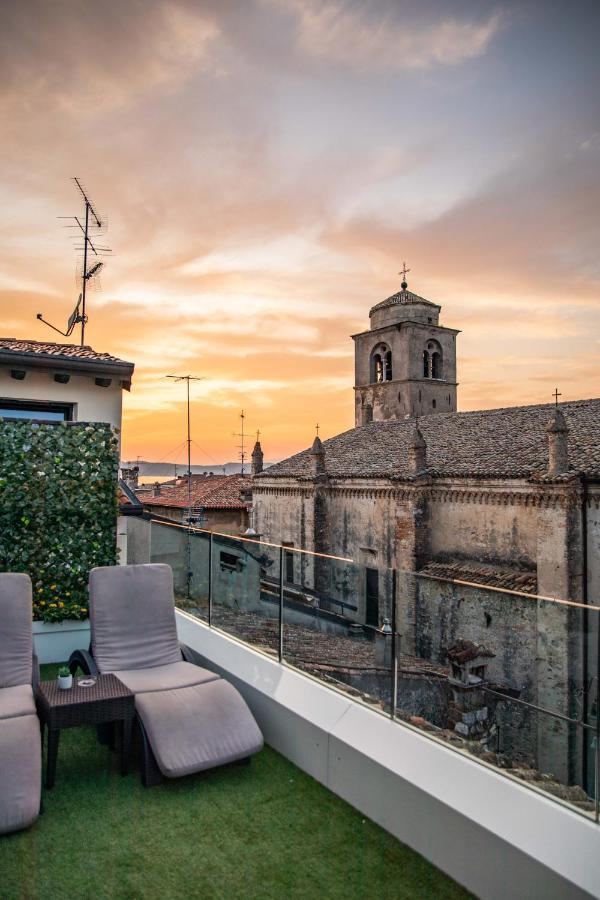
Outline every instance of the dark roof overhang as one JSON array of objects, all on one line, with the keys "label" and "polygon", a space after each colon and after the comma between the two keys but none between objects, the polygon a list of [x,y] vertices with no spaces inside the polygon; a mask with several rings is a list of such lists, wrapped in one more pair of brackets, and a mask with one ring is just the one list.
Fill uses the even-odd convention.
[{"label": "dark roof overhang", "polygon": [[18,365],[25,368],[55,371],[64,371],[90,375],[109,375],[121,381],[124,388],[129,390],[131,386],[131,381],[135,366],[131,363],[119,360],[93,360],[50,354],[17,352],[0,348],[0,365],[14,366]]}]

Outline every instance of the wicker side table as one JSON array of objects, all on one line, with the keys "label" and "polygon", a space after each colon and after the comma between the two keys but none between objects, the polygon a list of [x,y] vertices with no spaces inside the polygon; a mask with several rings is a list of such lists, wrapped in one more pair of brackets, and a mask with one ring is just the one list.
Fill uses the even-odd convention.
[{"label": "wicker side table", "polygon": [[119,723],[121,730],[121,770],[123,775],[127,774],[129,766],[132,723],[135,714],[134,695],[114,674],[94,675],[95,684],[87,687],[79,686],[80,678],[74,678],[73,687],[67,690],[59,689],[56,680],[40,682],[36,695],[36,702],[42,735],[42,746],[44,737],[44,726],[48,731],[48,748],[45,787],[50,790],[54,785],[60,733],[60,729],[88,725]]}]

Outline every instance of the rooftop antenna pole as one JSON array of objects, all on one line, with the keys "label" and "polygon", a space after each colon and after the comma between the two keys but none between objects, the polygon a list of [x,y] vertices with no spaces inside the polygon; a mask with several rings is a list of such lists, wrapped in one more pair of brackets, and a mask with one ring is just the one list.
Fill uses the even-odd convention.
[{"label": "rooftop antenna pole", "polygon": [[86,285],[91,275],[87,270],[88,244],[95,253],[97,253],[89,237],[90,217],[90,212],[94,218],[96,227],[100,228],[102,224],[83,188],[78,178],[76,176],[73,180],[81,192],[85,205],[85,226],[83,230],[84,238],[83,254],[82,289],[81,332],[81,345],[84,346],[85,330],[85,326],[87,322],[86,309]]},{"label": "rooftop antenna pole", "polygon": [[77,324],[81,324],[81,331],[80,342],[82,347],[85,342],[85,329],[88,319],[86,312],[86,297],[88,281],[99,273],[104,264],[98,260],[88,268],[88,256],[91,251],[97,258],[104,253],[111,252],[109,248],[96,245],[91,241],[90,232],[92,228],[100,230],[104,225],[85,192],[78,178],[72,178],[83,198],[85,207],[84,225],[77,216],[67,217],[60,217],[74,220],[75,224],[65,227],[78,228],[83,234],[83,248],[76,249],[83,249],[83,265],[81,279],[81,292],[76,306],[68,320],[67,328],[64,332],[45,320],[42,313],[37,313],[37,318],[59,333],[67,337],[71,336]]},{"label": "rooftop antenna pole", "polygon": [[238,445],[240,449],[241,469],[241,475],[245,475],[245,446],[244,442],[245,438],[244,426],[245,414],[243,408],[240,413],[241,425],[241,433],[233,433],[233,436],[241,437],[241,443],[242,444]]},{"label": "rooftop antenna pole", "polygon": [[81,346],[84,346],[85,342],[86,308],[86,288],[87,280],[86,276],[87,270],[88,234],[89,228],[89,215],[90,205],[86,198],[85,211],[84,251],[82,277],[82,300],[81,323]]},{"label": "rooftop antenna pole", "polygon": [[187,562],[186,593],[187,599],[190,599],[191,580],[193,575],[191,564],[191,530],[192,508],[191,445],[192,441],[191,436],[190,393],[190,381],[200,381],[204,378],[188,375],[171,375],[164,376],[177,382],[186,381],[187,417],[187,492],[188,496],[187,515]]}]

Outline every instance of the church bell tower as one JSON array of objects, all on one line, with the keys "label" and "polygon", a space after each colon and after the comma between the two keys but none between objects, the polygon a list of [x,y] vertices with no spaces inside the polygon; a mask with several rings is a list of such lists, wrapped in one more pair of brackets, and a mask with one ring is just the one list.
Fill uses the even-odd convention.
[{"label": "church bell tower", "polygon": [[456,335],[461,332],[439,325],[440,306],[409,291],[406,279],[407,269],[404,265],[401,291],[374,306],[370,311],[370,330],[352,336],[355,343],[355,422],[357,427],[373,421],[385,421],[445,412],[455,412],[457,407],[456,354]]}]

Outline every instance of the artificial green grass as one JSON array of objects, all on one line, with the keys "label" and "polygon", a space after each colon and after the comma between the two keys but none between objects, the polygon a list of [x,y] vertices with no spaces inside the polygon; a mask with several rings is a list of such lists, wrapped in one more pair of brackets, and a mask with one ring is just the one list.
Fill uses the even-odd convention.
[{"label": "artificial green grass", "polygon": [[[323,898],[327,900],[362,898],[442,898],[448,900],[470,895],[423,859],[268,747],[247,766],[231,766],[146,789],[141,786],[137,770],[123,779],[118,773],[118,755],[98,743],[93,728],[78,728],[61,732],[55,789],[43,792],[45,810],[31,830],[0,838],[0,894],[3,900],[72,900],[201,898],[205,900]],[[54,677],[56,667],[43,667],[42,678]]]}]

